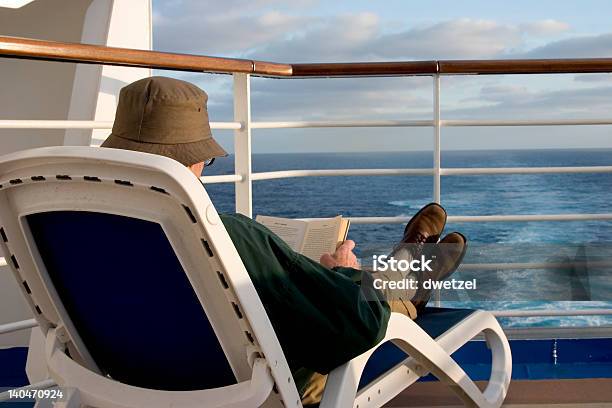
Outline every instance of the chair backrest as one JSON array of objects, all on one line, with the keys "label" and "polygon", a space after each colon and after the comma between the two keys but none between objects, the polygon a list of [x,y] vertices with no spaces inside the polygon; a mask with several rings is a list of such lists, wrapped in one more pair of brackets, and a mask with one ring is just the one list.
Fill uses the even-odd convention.
[{"label": "chair backrest", "polygon": [[52,211],[31,214],[26,217],[30,231],[49,277],[71,320],[94,361],[102,373],[122,382],[146,388],[169,390],[196,390],[228,385],[236,381],[227,359],[187,277],[160,225],[152,222],[118,215],[83,211]]},{"label": "chair backrest", "polygon": [[91,369],[125,383],[146,388],[173,390],[193,390],[223,386],[251,378],[249,359],[255,355],[267,357],[281,397],[286,401],[296,401],[297,393],[286,361],[268,318],[246,271],[208,196],[199,182],[184,166],[164,157],[120,150],[82,147],[55,147],[29,150],[0,158],[0,230],[2,248],[43,331],[51,327],[64,327],[71,356]]}]

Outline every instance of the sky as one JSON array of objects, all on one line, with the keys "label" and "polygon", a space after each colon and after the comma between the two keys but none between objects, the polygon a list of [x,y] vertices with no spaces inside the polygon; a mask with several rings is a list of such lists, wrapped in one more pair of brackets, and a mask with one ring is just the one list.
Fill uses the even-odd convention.
[{"label": "sky", "polygon": [[[228,57],[248,58],[287,63],[308,62],[401,61],[445,59],[557,58],[612,57],[612,2],[590,0],[536,1],[434,0],[423,2],[393,0],[387,1],[241,0],[153,0],[153,28],[154,50]],[[392,77],[386,78],[283,79],[252,78],[252,117],[253,121],[298,120],[432,119],[433,85],[432,77]],[[612,118],[612,74],[565,74],[561,75],[450,76],[441,78],[441,119],[509,119]],[[428,150],[433,146],[433,130],[429,128],[333,128],[329,129],[282,129],[253,131],[253,152],[330,152]],[[564,127],[510,127],[442,128],[442,149],[612,148],[612,126]],[[209,94],[209,113],[212,121],[232,121],[232,76],[158,71],[158,75],[172,76],[195,83]],[[234,148],[232,131],[215,130],[215,136],[230,152]]]}]

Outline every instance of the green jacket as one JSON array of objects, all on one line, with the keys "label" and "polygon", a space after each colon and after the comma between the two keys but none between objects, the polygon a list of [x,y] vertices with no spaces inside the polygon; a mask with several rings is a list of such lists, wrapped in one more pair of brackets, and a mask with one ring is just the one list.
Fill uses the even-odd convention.
[{"label": "green jacket", "polygon": [[[243,215],[237,214],[220,216],[247,270],[271,321],[294,376],[300,393],[312,370],[324,374],[371,348],[383,338],[390,314],[389,306],[380,293],[372,289],[373,285],[360,285],[362,280],[370,279],[370,273],[350,268],[339,268],[329,269],[293,251],[284,241],[262,225]],[[379,299],[376,301],[369,301],[365,299]]]}]

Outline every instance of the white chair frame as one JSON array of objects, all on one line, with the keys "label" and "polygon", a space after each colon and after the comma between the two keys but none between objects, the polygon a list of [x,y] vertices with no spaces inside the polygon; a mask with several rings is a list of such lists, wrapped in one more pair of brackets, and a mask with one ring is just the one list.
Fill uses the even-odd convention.
[{"label": "white chair frame", "polygon": [[[165,157],[121,150],[84,147],[50,147],[17,152],[0,158],[0,226],[3,238],[0,243],[25,297],[46,337],[45,358],[50,375],[60,385],[72,390],[66,400],[55,405],[67,407],[92,406],[107,408],[164,407],[302,407],[300,399],[287,362],[269,319],[245,268],[209,197],[193,174],[179,163]],[[33,213],[58,210],[93,211],[123,215],[159,223],[165,232],[207,315],[237,379],[236,385],[198,391],[163,391],[140,388],[118,382],[102,376],[60,301],[36,249],[24,217]],[[474,313],[434,340],[415,323],[403,315],[392,314],[383,343],[330,372],[321,407],[328,408],[381,406],[429,371],[452,388],[467,406],[499,407],[505,397],[510,380],[511,368],[510,348],[501,328],[492,315],[480,311]],[[449,355],[482,331],[493,354],[492,374],[487,389],[482,393]],[[411,356],[357,393],[359,378],[368,359],[378,346],[391,340]]]}]

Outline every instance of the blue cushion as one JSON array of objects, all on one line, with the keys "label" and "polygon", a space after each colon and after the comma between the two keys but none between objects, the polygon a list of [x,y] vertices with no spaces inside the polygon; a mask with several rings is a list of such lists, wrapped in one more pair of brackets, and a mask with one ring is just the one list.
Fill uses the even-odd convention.
[{"label": "blue cushion", "polygon": [[454,309],[446,308],[426,307],[424,311],[420,314],[415,321],[430,337],[437,338],[449,329],[474,312],[472,309]]},{"label": "blue cushion", "polygon": [[29,384],[25,369],[25,365],[28,351],[27,347],[14,347],[10,348],[0,349],[0,392],[5,391],[5,388],[14,387],[20,387]]},{"label": "blue cushion", "polygon": [[[419,326],[434,339],[471,314],[475,310],[467,309],[453,309],[428,307],[420,314],[415,321]],[[408,356],[401,349],[389,341],[379,347],[370,358],[367,363],[361,378],[359,388],[362,388],[393,367],[405,359]]]},{"label": "blue cushion", "polygon": [[71,211],[56,211],[28,215],[27,220],[40,254],[55,288],[66,310],[92,357],[103,373],[121,382],[140,387],[164,390],[197,390],[237,383],[235,377],[199,301],[164,232],[159,224],[139,219],[103,213]]}]

